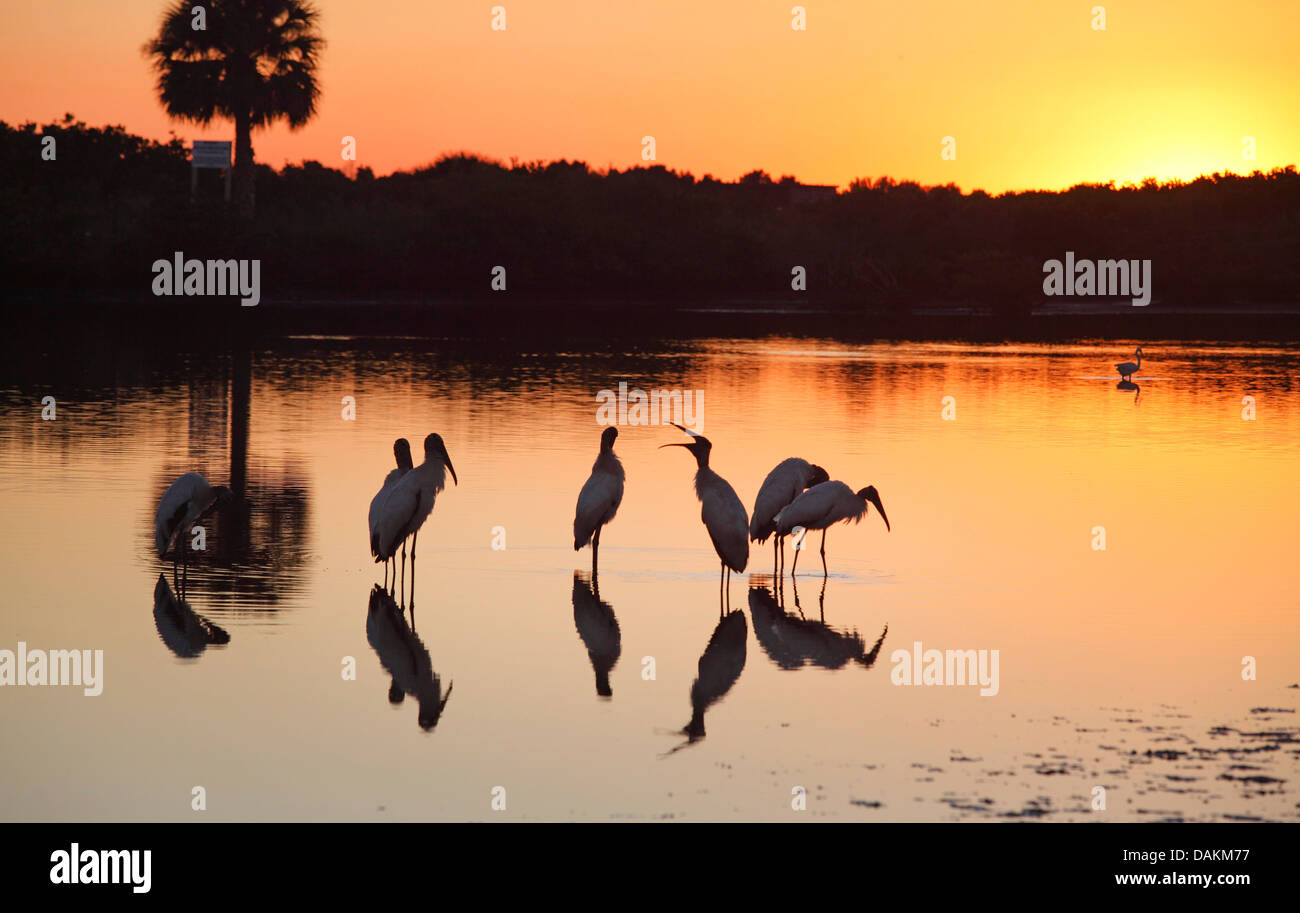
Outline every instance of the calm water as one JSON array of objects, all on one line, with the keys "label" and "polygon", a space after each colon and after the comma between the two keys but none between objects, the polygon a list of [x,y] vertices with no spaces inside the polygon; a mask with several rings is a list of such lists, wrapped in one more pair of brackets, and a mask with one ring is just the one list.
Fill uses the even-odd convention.
[{"label": "calm water", "polygon": [[[0,377],[0,569],[4,581],[0,649],[103,649],[104,693],[88,698],[76,687],[0,687],[2,819],[429,819],[1114,820],[1296,819],[1300,810],[1300,626],[1294,524],[1300,509],[1300,349],[1145,343],[1139,393],[1117,390],[1112,364],[1132,358],[1133,342],[1061,345],[846,344],[827,339],[705,340],[658,348],[562,353],[403,340],[293,339],[247,352],[154,356],[143,347],[57,368],[36,358]],[[720,613],[717,566],[692,489],[693,462],[673,427],[623,427],[616,448],[628,472],[624,505],[603,536],[598,586],[589,581],[590,553],[570,549],[574,501],[597,453],[596,392],[629,387],[704,391],[703,432],[713,441],[713,464],[750,508],[761,479],[783,457],[805,456],[855,488],[875,484],[891,519],[830,530],[826,581],[811,537],[796,586],[773,587],[771,548],[755,547]],[[400,435],[418,443],[431,430],[443,434],[461,482],[443,493],[420,538],[412,613],[372,589],[384,574],[367,553],[366,512]],[[191,468],[244,492],[241,505],[209,522],[208,550],[192,565],[182,606],[153,551],[153,512],[169,481]],[[919,641],[923,650],[998,650],[997,695],[969,686],[898,686],[890,679]],[[57,419],[40,420],[42,396],[56,397]],[[191,810],[193,787],[206,790],[206,812]],[[342,419],[343,397],[356,397],[355,421]],[[1256,420],[1243,420],[1245,396],[1255,397]]]}]

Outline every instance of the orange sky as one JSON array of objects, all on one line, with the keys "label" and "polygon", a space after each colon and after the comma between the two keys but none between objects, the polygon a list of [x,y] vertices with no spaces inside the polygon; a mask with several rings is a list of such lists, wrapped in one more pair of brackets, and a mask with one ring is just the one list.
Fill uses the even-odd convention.
[{"label": "orange sky", "polygon": [[[341,167],[342,136],[355,136],[359,161],[381,173],[422,165],[449,151],[468,150],[505,160],[583,159],[595,167],[640,165],[642,136],[655,136],[658,164],[729,180],[755,168],[809,182],[846,185],[856,177],[885,175],[932,184],[954,182],[964,189],[1061,188],[1082,181],[1138,181],[1147,176],[1191,178],[1202,172],[1263,170],[1300,161],[1300,112],[1294,99],[1300,76],[1300,4],[1293,0],[1154,0],[1106,3],[1106,30],[1092,29],[1094,0],[913,0],[905,4],[851,0],[806,1],[807,31],[791,29],[792,0],[485,0],[421,3],[410,0],[323,0],[323,102],[317,120],[294,134],[281,125],[253,134],[257,158],[273,165],[312,159]],[[139,48],[156,31],[162,0],[52,0],[46,3],[5,3],[0,14],[0,119],[50,121],[69,111],[89,124],[120,123],[133,132],[156,137],[231,139],[229,123],[202,130],[167,120],[153,94],[153,76]],[[506,7],[506,31],[491,30],[491,8]],[[945,135],[956,138],[956,160],[940,157]],[[1242,157],[1245,136],[1255,137],[1257,159]]]}]

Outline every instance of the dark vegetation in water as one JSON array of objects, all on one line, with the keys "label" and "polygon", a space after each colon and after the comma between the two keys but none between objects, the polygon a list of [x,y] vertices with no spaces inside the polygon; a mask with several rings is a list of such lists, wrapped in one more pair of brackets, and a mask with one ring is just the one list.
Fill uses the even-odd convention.
[{"label": "dark vegetation in water", "polygon": [[[596,172],[580,161],[504,165],[465,154],[444,157],[428,167],[379,178],[363,167],[353,177],[315,162],[282,168],[256,167],[256,217],[242,222],[221,201],[219,173],[203,170],[197,202],[190,203],[187,153],[179,139],[160,144],[113,127],[88,127],[69,116],[59,123],[0,125],[0,271],[8,290],[149,298],[152,262],[182,250],[186,257],[260,259],[263,298],[489,298],[492,268],[506,266],[509,296],[542,301],[725,300],[862,308],[881,314],[902,314],[919,304],[967,303],[1018,316],[1042,301],[1043,262],[1072,250],[1078,259],[1151,259],[1156,303],[1183,306],[1295,302],[1300,284],[1300,176],[1293,167],[1248,176],[1216,175],[1185,183],[1144,182],[1141,186],[1080,185],[1063,192],[962,193],[954,186],[926,187],[885,178],[856,181],[845,193],[822,192],[756,171],[733,183],[672,172],[661,166]],[[807,293],[791,291],[791,268],[807,268]],[[41,160],[41,139],[56,136],[57,160]]]}]

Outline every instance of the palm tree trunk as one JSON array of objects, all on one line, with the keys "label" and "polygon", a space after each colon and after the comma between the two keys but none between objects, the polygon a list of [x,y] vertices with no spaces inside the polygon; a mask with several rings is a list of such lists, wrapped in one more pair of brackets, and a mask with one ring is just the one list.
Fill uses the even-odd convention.
[{"label": "palm tree trunk", "polygon": [[242,111],[235,118],[236,135],[232,193],[236,211],[241,216],[251,219],[254,209],[254,155],[251,140],[251,115]]}]

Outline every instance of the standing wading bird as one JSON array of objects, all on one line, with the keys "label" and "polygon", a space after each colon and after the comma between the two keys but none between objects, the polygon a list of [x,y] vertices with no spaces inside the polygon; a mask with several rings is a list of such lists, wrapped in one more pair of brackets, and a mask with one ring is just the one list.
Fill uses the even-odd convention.
[{"label": "standing wading bird", "polygon": [[174,583],[176,580],[176,564],[185,562],[191,528],[220,505],[228,503],[233,499],[232,491],[224,486],[212,487],[203,476],[196,472],[187,472],[178,477],[165,491],[158,505],[155,523],[155,542],[159,558],[163,558],[170,549],[174,558]]},{"label": "standing wading bird", "polygon": [[1116,368],[1122,380],[1128,380],[1140,369],[1141,363],[1142,349],[1139,345],[1135,351],[1136,363],[1132,362],[1127,362],[1116,364]]},{"label": "standing wading bird", "polygon": [[619,433],[615,427],[608,427],[602,432],[600,450],[589,477],[578,496],[573,527],[575,552],[590,542],[592,546],[592,574],[596,574],[601,528],[614,519],[624,492],[625,473],[621,463],[613,450],[613,444]]},{"label": "standing wading bird", "polygon": [[692,443],[662,444],[660,449],[672,446],[681,446],[691,451],[696,458],[698,467],[695,477],[695,489],[702,506],[701,517],[721,562],[720,575],[720,590],[724,588],[728,571],[743,572],[748,561],[748,517],[742,503],[731,485],[709,467],[709,457],[712,445],[708,439],[673,422],[672,424],[693,438]]},{"label": "standing wading bird", "polygon": [[412,540],[410,555],[414,582],[414,566],[418,531],[433,509],[436,497],[445,487],[446,470],[450,471],[454,482],[458,485],[458,480],[442,438],[436,433],[430,433],[424,440],[424,462],[405,473],[396,484],[381,506],[372,547],[376,563],[394,557],[398,545],[410,536]]},{"label": "standing wading bird", "polygon": [[[874,504],[889,530],[890,524],[878,494],[873,485],[855,492],[841,481],[828,481],[809,488],[776,516],[777,535],[787,535],[797,528],[822,531],[821,552],[825,576],[828,572],[825,557],[825,531],[829,526],[841,521],[858,523],[869,512],[869,504]],[[792,565],[792,579],[797,567],[798,547]]]},{"label": "standing wading bird", "polygon": [[[379,547],[377,529],[382,513],[384,503],[402,477],[414,466],[409,443],[405,438],[399,438],[394,442],[393,449],[397,467],[388,473],[380,489],[371,501],[368,516],[368,524],[372,555],[379,557]],[[390,559],[384,559],[385,571],[385,587],[387,583]],[[405,560],[405,540],[403,540],[403,561]]]},{"label": "standing wading bird", "polygon": [[[789,458],[778,464],[765,478],[756,497],[749,527],[750,540],[761,544],[776,531],[775,517],[779,511],[791,503],[806,489],[829,480],[827,472],[819,466],[798,458]],[[783,554],[783,536],[777,536],[774,540],[774,576],[778,575],[777,564],[777,549]]]}]

